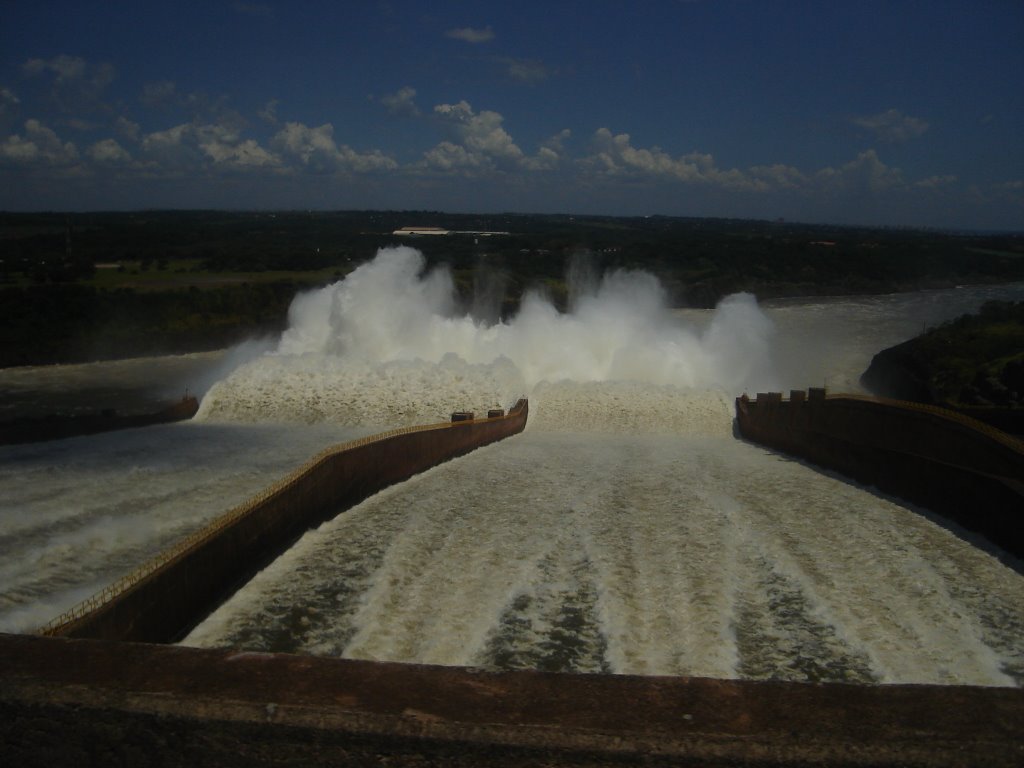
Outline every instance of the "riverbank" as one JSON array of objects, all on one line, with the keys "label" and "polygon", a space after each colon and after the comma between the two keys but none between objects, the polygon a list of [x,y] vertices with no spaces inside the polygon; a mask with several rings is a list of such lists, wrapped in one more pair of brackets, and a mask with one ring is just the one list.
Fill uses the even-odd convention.
[{"label": "riverbank", "polygon": [[120,414],[114,409],[106,409],[74,415],[51,414],[37,418],[22,418],[0,423],[0,445],[19,444],[61,439],[118,430],[163,424],[190,419],[197,413],[200,404],[196,397],[186,395],[179,402],[167,405],[156,412],[136,414]]},{"label": "riverbank", "polygon": [[68,417],[84,415],[112,409],[123,415],[137,415],[156,411],[190,393],[199,397],[218,377],[227,352],[222,349],[216,351],[82,363],[0,368],[0,423],[23,419],[37,419],[52,415]]}]

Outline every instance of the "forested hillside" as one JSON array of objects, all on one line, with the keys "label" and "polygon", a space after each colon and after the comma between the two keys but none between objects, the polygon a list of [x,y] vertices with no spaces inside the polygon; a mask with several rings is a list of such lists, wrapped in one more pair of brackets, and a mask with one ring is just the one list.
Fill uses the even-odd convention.
[{"label": "forested hillside", "polygon": [[862,378],[864,385],[876,394],[925,403],[958,406],[991,406],[1024,408],[1024,302],[988,302],[975,314],[962,316],[904,343],[880,352]]}]

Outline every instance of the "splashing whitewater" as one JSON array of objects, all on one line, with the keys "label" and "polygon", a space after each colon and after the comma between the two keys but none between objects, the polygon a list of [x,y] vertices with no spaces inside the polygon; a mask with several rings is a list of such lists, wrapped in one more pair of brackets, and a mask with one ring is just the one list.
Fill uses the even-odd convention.
[{"label": "splashing whitewater", "polygon": [[201,406],[201,420],[327,422],[347,424],[396,425],[443,419],[453,410],[507,406],[519,396],[539,394],[540,384],[631,382],[634,390],[655,394],[655,400],[684,391],[737,392],[770,378],[772,324],[749,293],[724,298],[703,332],[688,326],[669,309],[661,283],[651,273],[617,270],[585,285],[572,285],[572,309],[562,313],[538,290],[525,294],[518,314],[508,322],[488,322],[458,311],[453,281],[446,267],[427,271],[422,253],[405,246],[381,249],[375,258],[335,284],[297,296],[289,310],[289,325],[275,349],[243,365],[210,389]]}]

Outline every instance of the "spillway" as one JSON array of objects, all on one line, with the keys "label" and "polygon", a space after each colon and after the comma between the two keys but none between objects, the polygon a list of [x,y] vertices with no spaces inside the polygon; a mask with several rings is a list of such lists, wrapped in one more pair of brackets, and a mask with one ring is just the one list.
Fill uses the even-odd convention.
[{"label": "spillway", "polygon": [[[635,405],[604,411],[611,421],[588,424],[589,432],[564,430],[581,419],[541,392],[533,408],[538,420],[525,433],[390,489],[310,533],[192,633],[186,644],[489,668],[764,679],[1011,685],[1024,683],[1024,579],[925,515],[818,470],[733,439],[728,404],[714,394],[686,395],[643,387],[561,386],[563,402],[596,404],[600,395]],[[660,413],[690,413],[690,430],[656,433]]]},{"label": "spillway", "polygon": [[713,312],[668,311],[650,277],[624,274],[609,280],[563,315],[535,295],[513,322],[487,325],[453,308],[443,276],[425,276],[413,255],[402,249],[348,280],[295,301],[290,329],[272,352],[259,355],[212,386],[194,423],[0,450],[0,481],[5,491],[0,630],[27,631],[288,471],[326,445],[381,428],[442,420],[455,409],[484,410],[529,395],[532,415],[526,432],[392,487],[310,532],[193,632],[186,644],[483,667],[767,679],[961,683],[1020,687],[1024,680],[1024,576],[992,554],[919,510],[733,437],[731,401],[742,390],[820,385],[851,390],[874,352],[992,298],[1024,297],[1024,286],[782,303],[760,309],[751,297],[737,297]]}]

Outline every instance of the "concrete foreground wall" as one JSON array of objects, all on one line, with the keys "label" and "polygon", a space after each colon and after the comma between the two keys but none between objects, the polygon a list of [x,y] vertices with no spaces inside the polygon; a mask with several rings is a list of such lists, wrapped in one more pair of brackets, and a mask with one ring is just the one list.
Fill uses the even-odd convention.
[{"label": "concrete foreground wall", "polygon": [[0,635],[0,764],[15,766],[159,765],[288,766],[366,765],[437,766],[667,765],[698,766],[828,765],[833,766],[1018,766],[1024,764],[1024,693],[1021,689],[934,686],[819,684],[523,672],[491,673],[464,669],[33,636]]},{"label": "concrete foreground wall", "polygon": [[325,451],[282,481],[185,540],[177,549],[165,553],[100,596],[74,610],[43,630],[46,635],[146,642],[171,642],[185,635],[249,578],[291,545],[302,533],[388,486],[442,462],[523,430],[529,407],[523,399],[506,415],[411,428],[362,439]]},{"label": "concrete foreground wall", "polygon": [[741,396],[736,402],[737,423],[742,437],[803,458],[936,512],[985,537],[1009,553],[1024,558],[1024,444],[1005,433],[954,412],[935,407],[850,395],[826,396],[823,389],[794,392],[787,401],[778,393],[760,393],[754,401]]}]

